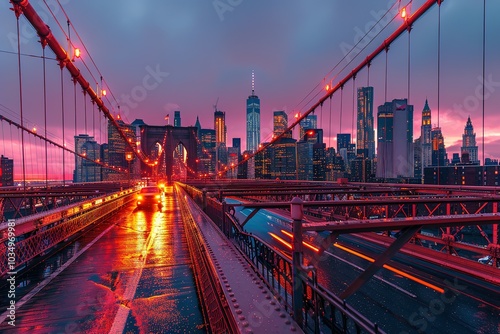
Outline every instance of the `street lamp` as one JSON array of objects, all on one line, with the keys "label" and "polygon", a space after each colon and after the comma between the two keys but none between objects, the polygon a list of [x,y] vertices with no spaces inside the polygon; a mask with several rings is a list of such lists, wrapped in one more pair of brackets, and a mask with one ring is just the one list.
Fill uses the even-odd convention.
[{"label": "street lamp", "polygon": [[133,152],[129,151],[128,150],[125,154],[125,158],[128,163],[128,183],[130,187],[131,175],[131,161],[133,160],[134,156]]}]

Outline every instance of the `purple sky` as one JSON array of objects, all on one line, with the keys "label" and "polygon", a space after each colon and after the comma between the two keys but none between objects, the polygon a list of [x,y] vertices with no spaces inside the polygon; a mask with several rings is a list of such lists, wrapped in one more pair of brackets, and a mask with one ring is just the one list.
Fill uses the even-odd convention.
[{"label": "purple sky", "polygon": [[[251,70],[256,72],[256,93],[261,99],[261,141],[268,139],[272,129],[272,111],[284,109],[291,115],[297,111],[303,111],[322,94],[321,87],[344,76],[354,67],[402,22],[399,17],[355,58],[345,71],[340,71],[347,63],[344,54],[395,2],[386,0],[332,1],[252,1],[248,0],[148,1],[127,0],[89,1],[60,0],[108,85],[108,89],[121,104],[122,117],[130,122],[140,117],[148,124],[164,124],[165,114],[181,109],[182,126],[193,125],[198,115],[204,128],[213,128],[213,105],[219,97],[218,108],[226,113],[229,145],[233,137],[241,137],[245,149],[245,101],[251,90]],[[481,153],[482,133],[481,84],[482,64],[482,2],[466,0],[444,1],[441,11],[441,80],[439,124],[442,128],[449,156],[460,149],[463,130],[468,116],[472,119]],[[433,113],[432,123],[437,125],[437,5],[415,25],[411,33],[411,89],[410,102],[415,108],[414,139],[420,135],[420,113],[427,97]],[[500,158],[500,38],[500,23],[496,17],[500,10],[500,1],[487,1],[486,80],[488,84],[485,102],[486,157]],[[1,69],[0,114],[19,120],[17,56],[7,53],[15,51],[16,23],[7,0],[0,3],[0,56]],[[36,125],[40,132],[43,127],[42,62],[39,58],[23,57],[24,114],[28,125]],[[330,124],[330,104],[326,103],[316,114],[325,134],[325,143],[335,146],[333,138],[339,131],[350,132],[352,128],[353,104],[352,81],[343,91],[342,125],[340,125],[340,93],[332,99]],[[388,100],[407,97],[408,35],[403,35],[391,48],[388,55]],[[56,138],[61,138],[61,101],[59,69],[53,60],[47,62],[49,117],[48,131]],[[370,70],[370,85],[374,86],[374,115],[376,119],[376,107],[384,102],[385,54],[374,61]],[[72,143],[74,132],[74,113],[73,86],[65,71],[66,142]],[[22,53],[41,55],[41,48],[28,23],[21,17]],[[66,45],[64,36],[42,1],[31,0],[32,4],[46,21],[61,44]],[[84,50],[83,58],[96,79],[92,78],[80,59],[75,62],[93,86],[100,77]],[[83,100],[79,93],[77,100],[77,133],[84,132]],[[66,32],[66,20],[55,0],[47,1]],[[367,84],[367,70],[357,77],[356,87]],[[416,10],[424,1],[414,0],[409,11]],[[90,128],[92,109],[87,102],[87,117]],[[71,31],[72,41],[79,46],[75,32]],[[157,71],[157,80],[146,76]],[[110,108],[116,105],[108,94]],[[332,72],[328,72],[340,61],[340,65]]]}]

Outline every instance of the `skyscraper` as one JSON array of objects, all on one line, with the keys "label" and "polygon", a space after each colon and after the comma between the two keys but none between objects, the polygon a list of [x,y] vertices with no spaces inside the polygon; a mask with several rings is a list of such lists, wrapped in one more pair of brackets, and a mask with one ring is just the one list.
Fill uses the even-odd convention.
[{"label": "skyscraper", "polygon": [[227,128],[225,124],[225,113],[221,111],[216,110],[214,113],[214,126],[216,137],[216,141],[217,145],[223,144],[224,145],[226,144],[226,140]]},{"label": "skyscraper", "polygon": [[[324,170],[325,158],[325,153],[326,145],[323,145],[323,129],[308,129],[300,141],[297,141],[297,179],[302,180],[315,180],[316,178],[324,180],[325,168]],[[323,165],[322,169],[318,169],[320,164]]]},{"label": "skyscraper", "polygon": [[288,117],[285,111],[274,111],[273,114],[273,133],[274,137],[276,137],[280,135],[285,131],[288,126]]},{"label": "skyscraper", "polygon": [[246,129],[247,139],[246,143],[247,147],[247,151],[255,152],[258,148],[260,141],[260,101],[259,97],[255,95],[255,81],[254,72],[252,72],[252,91],[251,95],[247,98],[246,105],[246,122],[247,120]]},{"label": "skyscraper", "polygon": [[[128,163],[125,158],[125,151],[129,146],[121,136],[118,129],[109,121],[108,124],[108,164],[117,168],[121,168],[128,169]],[[135,144],[136,140],[135,127],[124,122],[118,114],[116,121],[122,131],[130,142]],[[118,173],[112,170],[105,170],[106,180],[112,180],[125,178],[126,176],[118,174]]]},{"label": "skyscraper", "polygon": [[174,111],[174,127],[181,127],[181,122],[180,111]]},{"label": "skyscraper", "polygon": [[0,187],[13,186],[14,184],[14,163],[13,159],[10,159],[1,155],[0,158]]},{"label": "skyscraper", "polygon": [[346,151],[351,140],[351,135],[347,133],[343,133],[345,134],[337,134],[337,153],[339,153],[341,149],[346,149]]},{"label": "skyscraper", "polygon": [[429,107],[427,99],[426,99],[424,107],[422,111],[421,132],[420,142],[421,148],[421,165],[422,169],[431,165],[432,163],[432,151],[431,132],[432,128],[431,123],[431,110]]},{"label": "skyscraper", "polygon": [[357,89],[357,136],[356,140],[357,148],[357,154],[369,159],[373,159],[375,154],[374,127],[373,116],[373,87],[361,87]]},{"label": "skyscraper", "polygon": [[471,163],[475,164],[479,163],[478,154],[478,147],[476,144],[476,135],[474,132],[473,126],[469,115],[466,125],[464,129],[464,133],[462,136],[462,145],[461,150],[462,156],[466,151],[469,155],[469,159]]},{"label": "skyscraper", "polygon": [[215,152],[216,143],[215,139],[216,135],[215,134],[215,130],[211,129],[200,129],[200,140],[201,152],[198,158],[200,162],[199,169],[201,172],[206,174],[215,172],[215,162],[216,156]]},{"label": "skyscraper", "polygon": [[305,133],[308,129],[317,129],[317,116],[311,114],[307,116],[302,120],[299,122],[300,127],[299,142],[304,137]]},{"label": "skyscraper", "polygon": [[351,138],[351,134],[345,133],[343,134],[337,134],[337,154],[341,156],[343,161],[346,165],[350,165],[349,160],[349,155]]},{"label": "skyscraper", "polygon": [[291,133],[286,135],[277,140],[272,146],[271,151],[271,178],[275,179],[288,180],[296,179],[296,140],[292,138]]},{"label": "skyscraper", "polygon": [[89,159],[89,160],[82,158],[79,156],[75,155],[75,169],[73,175],[73,183],[84,182],[94,182],[101,181],[101,167],[92,161],[99,161],[101,158],[101,146],[95,141],[93,137],[86,134],[81,134],[74,137],[75,143],[75,152]]},{"label": "skyscraper", "polygon": [[432,166],[437,166],[439,167],[446,166],[448,163],[447,155],[444,143],[444,138],[440,127],[436,127],[431,130],[432,152]]},{"label": "skyscraper", "polygon": [[377,115],[378,121],[377,173],[376,177],[387,178],[414,177],[414,172],[413,128],[413,106],[407,104],[407,99],[395,99],[391,102],[387,102],[383,105],[379,106]]}]

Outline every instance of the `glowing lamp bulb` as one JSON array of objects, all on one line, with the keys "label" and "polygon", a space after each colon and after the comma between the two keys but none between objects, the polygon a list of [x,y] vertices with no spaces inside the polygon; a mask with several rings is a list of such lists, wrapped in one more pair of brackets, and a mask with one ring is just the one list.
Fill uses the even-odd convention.
[{"label": "glowing lamp bulb", "polygon": [[104,88],[102,91],[102,96],[106,96],[107,94],[107,92]]},{"label": "glowing lamp bulb", "polygon": [[81,54],[81,52],[79,48],[75,48],[74,52],[74,56],[77,58],[80,58]]},{"label": "glowing lamp bulb", "polygon": [[328,91],[330,90],[330,86],[328,83],[325,87],[325,90]]},{"label": "glowing lamp bulb", "polygon": [[403,7],[401,11],[401,16],[402,18],[406,18],[407,14],[406,9],[406,7]]}]

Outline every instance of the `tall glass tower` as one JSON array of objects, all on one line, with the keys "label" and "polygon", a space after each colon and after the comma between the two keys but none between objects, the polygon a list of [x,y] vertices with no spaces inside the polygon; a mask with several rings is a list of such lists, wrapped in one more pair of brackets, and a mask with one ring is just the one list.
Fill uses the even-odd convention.
[{"label": "tall glass tower", "polygon": [[222,144],[226,145],[226,142],[227,128],[225,124],[225,112],[220,111],[216,110],[214,113],[214,128],[216,135],[216,141],[217,145]]},{"label": "tall glass tower", "polygon": [[391,102],[388,102],[378,107],[377,121],[378,128],[377,167],[376,176],[384,178],[414,177],[414,160],[413,137],[413,106],[407,104],[407,99],[395,99]]},{"label": "tall glass tower", "polygon": [[258,148],[260,141],[260,101],[259,97],[255,95],[255,79],[254,72],[252,72],[252,91],[251,95],[247,98],[246,105],[246,131],[247,137],[246,139],[247,151],[255,152]]},{"label": "tall glass tower", "polygon": [[373,110],[373,87],[361,87],[357,89],[357,134],[356,138],[357,150],[357,154],[369,159],[373,159],[375,154],[374,127]]}]

